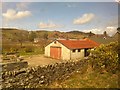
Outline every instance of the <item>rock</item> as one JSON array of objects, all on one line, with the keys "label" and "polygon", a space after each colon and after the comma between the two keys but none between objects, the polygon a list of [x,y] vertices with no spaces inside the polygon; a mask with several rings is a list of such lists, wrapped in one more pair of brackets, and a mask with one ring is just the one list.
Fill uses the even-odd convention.
[{"label": "rock", "polygon": [[29,78],[26,78],[25,82],[26,80],[26,82],[29,81]]},{"label": "rock", "polygon": [[33,77],[33,75],[31,75],[30,74],[29,79],[32,79]]},{"label": "rock", "polygon": [[43,80],[38,82],[41,84],[44,84],[44,81]]},{"label": "rock", "polygon": [[45,78],[43,77],[45,76],[41,76],[41,79]]}]

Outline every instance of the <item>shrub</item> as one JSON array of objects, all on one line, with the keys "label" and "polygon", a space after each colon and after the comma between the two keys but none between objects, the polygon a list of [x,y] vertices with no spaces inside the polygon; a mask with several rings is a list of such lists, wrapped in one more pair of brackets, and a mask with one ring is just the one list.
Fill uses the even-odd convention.
[{"label": "shrub", "polygon": [[89,62],[92,66],[93,70],[96,70],[101,72],[104,71],[115,73],[118,69],[118,42],[112,42],[112,43],[105,45],[101,45],[97,48],[94,50],[90,51],[91,55],[89,57]]},{"label": "shrub", "polygon": [[2,44],[2,54],[5,54],[7,52],[18,52],[20,48],[20,45],[16,44]]},{"label": "shrub", "polygon": [[27,53],[34,52],[34,47],[32,46],[27,46],[25,49],[26,54]]}]

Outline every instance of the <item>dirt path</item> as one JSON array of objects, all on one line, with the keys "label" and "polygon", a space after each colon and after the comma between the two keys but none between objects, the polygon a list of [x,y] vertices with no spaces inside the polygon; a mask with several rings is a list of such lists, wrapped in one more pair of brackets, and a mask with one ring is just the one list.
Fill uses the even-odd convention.
[{"label": "dirt path", "polygon": [[48,58],[43,55],[33,55],[35,56],[31,56],[24,59],[26,60],[23,60],[28,62],[28,65],[32,66],[41,65],[45,65],[57,63],[61,62],[61,60],[51,59],[53,58]]}]

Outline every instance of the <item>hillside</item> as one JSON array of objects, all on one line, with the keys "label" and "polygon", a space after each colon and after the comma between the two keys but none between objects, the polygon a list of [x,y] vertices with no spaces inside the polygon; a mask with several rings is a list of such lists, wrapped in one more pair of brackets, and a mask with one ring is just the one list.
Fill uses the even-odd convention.
[{"label": "hillside", "polygon": [[87,33],[79,31],[71,31],[67,32],[53,31],[39,30],[35,31],[31,31],[23,30],[12,28],[2,28],[2,42],[5,43],[9,43],[13,42],[11,43],[18,42],[30,42],[28,41],[32,42],[31,41],[33,42],[35,38],[39,39],[39,41],[42,40],[53,40],[58,38],[61,39],[70,39],[68,38],[73,39],[81,39],[86,37],[91,39],[99,43],[104,43],[104,44],[117,40],[116,36],[112,37],[106,36],[108,37],[104,39],[104,35],[102,33],[101,35],[97,34],[97,35],[91,32],[89,33]]},{"label": "hillside", "polygon": [[66,38],[64,39],[69,38],[74,38],[74,39],[87,37],[89,35],[87,33],[76,31],[65,32],[53,31],[40,30],[36,31],[29,31],[17,29],[11,28],[2,28],[2,39],[3,43],[14,42],[19,42],[19,40],[28,41],[30,41],[30,37],[34,38],[45,39],[51,39],[62,38]]},{"label": "hillside", "polygon": [[2,42],[5,43],[14,42],[18,42],[18,41],[23,39],[25,41],[29,40],[28,39],[29,32],[24,30],[22,30],[11,28],[7,29],[9,28],[3,28],[2,31]]}]

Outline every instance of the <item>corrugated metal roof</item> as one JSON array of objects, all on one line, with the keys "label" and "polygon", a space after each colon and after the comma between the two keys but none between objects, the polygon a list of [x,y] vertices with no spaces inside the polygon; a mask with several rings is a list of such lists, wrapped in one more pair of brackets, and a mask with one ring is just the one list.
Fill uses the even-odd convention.
[{"label": "corrugated metal roof", "polygon": [[76,40],[56,40],[65,46],[70,49],[75,49],[88,48],[93,48],[99,46],[101,44],[96,43],[96,42],[91,40],[87,38],[86,39]]}]

